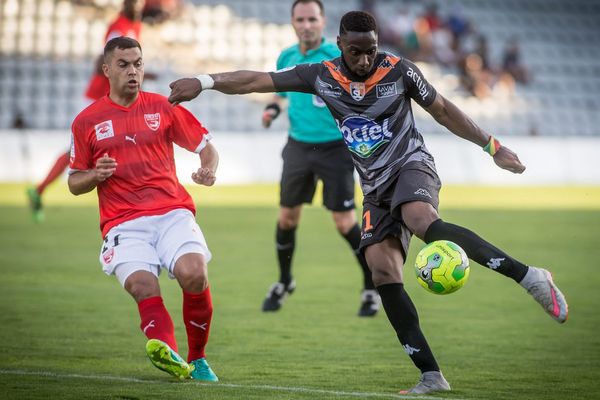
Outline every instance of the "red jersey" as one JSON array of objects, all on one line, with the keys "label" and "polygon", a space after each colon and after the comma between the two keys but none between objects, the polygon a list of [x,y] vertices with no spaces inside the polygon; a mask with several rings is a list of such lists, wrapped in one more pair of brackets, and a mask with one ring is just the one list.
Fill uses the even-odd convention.
[{"label": "red jersey", "polygon": [[[135,39],[139,41],[142,26],[140,21],[133,21],[121,14],[108,28],[105,37],[105,44],[111,39],[122,36],[126,36]],[[85,94],[90,100],[96,100],[107,94],[110,88],[108,78],[102,74],[94,73]]]},{"label": "red jersey", "polygon": [[73,121],[70,170],[79,171],[94,169],[97,159],[105,155],[115,159],[118,165],[113,175],[97,186],[100,214],[100,226],[103,236],[113,227],[123,222],[143,216],[160,215],[175,209],[184,208],[195,213],[194,201],[177,179],[174,156],[173,143],[198,154],[210,138],[210,134],[190,112],[181,106],[172,106],[164,96],[140,91],[137,100],[129,107],[124,107],[112,102],[108,96],[104,96],[82,111]]}]

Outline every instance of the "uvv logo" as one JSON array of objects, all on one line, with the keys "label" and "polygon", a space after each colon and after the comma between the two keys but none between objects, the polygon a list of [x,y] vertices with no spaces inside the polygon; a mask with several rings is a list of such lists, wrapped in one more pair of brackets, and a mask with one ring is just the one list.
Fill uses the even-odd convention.
[{"label": "uvv logo", "polygon": [[367,158],[373,154],[379,147],[390,141],[392,134],[388,129],[388,119],[385,119],[381,125],[371,119],[354,116],[344,119],[341,124],[338,121],[338,127],[343,136],[346,143],[350,151],[362,158]]}]

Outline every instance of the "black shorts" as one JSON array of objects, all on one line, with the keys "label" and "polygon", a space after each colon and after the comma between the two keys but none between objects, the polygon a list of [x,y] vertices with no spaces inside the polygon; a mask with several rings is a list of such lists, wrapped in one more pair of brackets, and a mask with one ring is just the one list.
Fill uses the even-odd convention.
[{"label": "black shorts", "polygon": [[355,208],[354,195],[355,191],[354,168],[350,154],[343,141],[339,141],[313,144],[300,142],[288,137],[288,141],[282,152],[283,168],[280,185],[280,205],[286,207],[293,207],[306,203],[312,203],[318,179],[323,182],[323,203],[326,208],[332,211],[347,211]]},{"label": "black shorts", "polygon": [[441,182],[436,172],[426,165],[419,163],[405,165],[391,183],[365,196],[363,202],[363,216],[360,247],[361,251],[368,246],[382,241],[389,236],[395,236],[399,238],[402,244],[403,256],[406,257],[412,233],[403,223],[401,213],[401,204],[413,201],[423,201],[429,203],[437,210],[439,203],[439,191],[441,187]]}]

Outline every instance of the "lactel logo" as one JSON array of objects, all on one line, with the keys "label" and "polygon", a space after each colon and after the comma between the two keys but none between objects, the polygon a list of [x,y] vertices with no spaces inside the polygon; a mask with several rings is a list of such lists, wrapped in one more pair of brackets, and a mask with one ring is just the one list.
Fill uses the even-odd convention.
[{"label": "lactel logo", "polygon": [[340,124],[338,121],[338,127],[343,136],[346,143],[349,149],[352,153],[356,154],[362,158],[368,158],[380,147],[391,140],[392,134],[388,129],[388,119],[385,119],[381,125],[370,119],[356,116],[347,118]]}]

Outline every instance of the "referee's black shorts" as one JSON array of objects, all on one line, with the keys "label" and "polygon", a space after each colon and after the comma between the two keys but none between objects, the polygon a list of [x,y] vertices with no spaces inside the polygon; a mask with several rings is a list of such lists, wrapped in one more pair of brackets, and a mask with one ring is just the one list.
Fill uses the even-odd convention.
[{"label": "referee's black shorts", "polygon": [[325,207],[332,211],[347,211],[355,208],[354,196],[355,192],[354,169],[351,156],[343,140],[323,143],[310,143],[300,142],[290,137],[282,152],[283,168],[280,184],[280,205],[284,207],[293,207],[306,203],[312,203],[318,179],[323,182],[323,202]]}]

